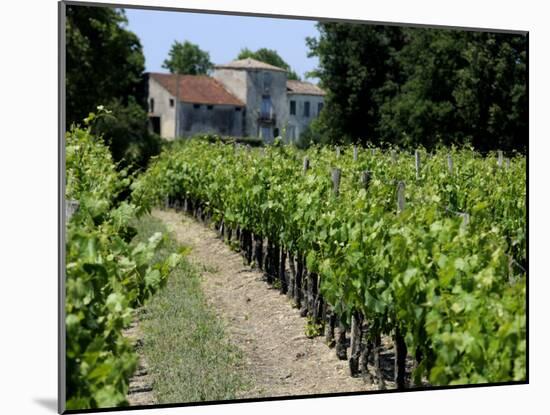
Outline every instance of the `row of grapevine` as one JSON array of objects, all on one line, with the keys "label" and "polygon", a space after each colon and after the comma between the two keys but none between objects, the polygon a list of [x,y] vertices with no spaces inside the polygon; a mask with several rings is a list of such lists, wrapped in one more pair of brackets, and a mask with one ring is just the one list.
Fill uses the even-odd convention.
[{"label": "row of grapevine", "polygon": [[351,335],[350,370],[368,375],[369,354],[374,353],[376,363],[382,335],[392,335],[396,346],[395,380],[398,388],[406,387],[405,361],[408,354],[416,359],[412,380],[416,384],[427,378],[432,385],[460,384],[524,380],[526,375],[526,314],[525,310],[526,262],[525,157],[515,156],[506,165],[495,155],[483,157],[470,150],[442,150],[429,154],[421,150],[415,156],[397,152],[383,153],[376,149],[314,147],[306,152],[290,147],[275,146],[254,150],[218,144],[191,141],[163,153],[133,185],[133,199],[147,210],[168,199],[209,220],[230,240],[235,233],[247,259],[265,271],[268,282],[275,283],[292,298],[314,325],[324,329],[329,343],[335,343],[338,357],[347,358],[347,336]]},{"label": "row of grapevine", "polygon": [[68,220],[66,232],[66,381],[67,409],[105,408],[127,404],[126,399],[129,379],[137,365],[137,356],[132,345],[123,337],[122,330],[130,324],[133,318],[133,309],[141,304],[163,284],[170,271],[179,262],[179,255],[174,255],[160,262],[153,261],[155,252],[164,239],[161,233],[154,234],[146,243],[133,244],[129,243],[136,232],[129,224],[136,215],[137,209],[135,205],[125,202],[117,202],[117,195],[130,184],[130,178],[123,172],[117,172],[109,151],[102,139],[91,135],[90,129],[73,128],[66,134],[66,199],[79,206]]}]

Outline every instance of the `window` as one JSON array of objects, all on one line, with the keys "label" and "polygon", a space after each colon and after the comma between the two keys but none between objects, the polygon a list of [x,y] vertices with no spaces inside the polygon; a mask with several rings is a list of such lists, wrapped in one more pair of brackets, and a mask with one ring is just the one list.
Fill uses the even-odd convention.
[{"label": "window", "polygon": [[149,108],[150,112],[154,112],[154,99],[152,98],[150,98],[149,103]]},{"label": "window", "polygon": [[269,95],[263,95],[262,97],[261,110],[261,117],[264,118],[270,118],[272,110],[272,108],[271,99]]},{"label": "window", "polygon": [[210,110],[212,110],[213,109],[213,105],[207,105],[207,109]]},{"label": "window", "polygon": [[199,104],[195,104],[193,105],[194,109],[198,109],[202,106]]},{"label": "window", "polygon": [[170,98],[169,103],[170,107],[174,107],[174,99]]},{"label": "window", "polygon": [[237,112],[241,111],[241,107],[235,107],[235,111]]},{"label": "window", "polygon": [[304,103],[304,117],[309,117],[310,115],[310,103],[311,102],[307,101],[305,102]]},{"label": "window", "polygon": [[290,102],[290,115],[296,115],[296,101],[292,100]]},{"label": "window", "polygon": [[273,131],[274,137],[278,137],[279,135],[279,130],[278,128],[274,128],[274,133]]},{"label": "window", "polygon": [[319,102],[318,105],[318,115],[320,114],[323,107],[323,102]]}]

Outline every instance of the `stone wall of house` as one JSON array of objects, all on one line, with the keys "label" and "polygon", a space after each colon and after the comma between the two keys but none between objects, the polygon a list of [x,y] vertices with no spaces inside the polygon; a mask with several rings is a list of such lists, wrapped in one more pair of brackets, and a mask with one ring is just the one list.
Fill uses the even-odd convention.
[{"label": "stone wall of house", "polygon": [[[170,106],[170,100],[175,98],[162,86],[153,78],[149,76],[148,87],[148,111],[150,116],[156,116],[160,117],[160,134],[163,138],[170,139],[174,139],[175,131],[175,100],[173,106]],[[154,108],[152,108],[151,99],[154,99]]]},{"label": "stone wall of house", "polygon": [[242,70],[225,69],[221,68],[218,68],[213,71],[212,76],[213,78],[218,80],[226,89],[244,103],[246,103],[247,91],[247,75],[246,71]]},{"label": "stone wall of house", "polygon": [[243,121],[245,114],[245,108],[228,105],[216,105],[196,104],[181,102],[179,110],[180,112],[180,136],[185,137],[194,135],[200,133],[212,133],[221,135],[238,136],[243,136]]},{"label": "stone wall of house", "polygon": [[[303,133],[314,118],[318,117],[319,113],[319,104],[324,102],[324,97],[319,95],[310,95],[293,93],[288,95],[288,100],[287,104],[288,112],[288,123],[286,131],[286,136],[289,142],[297,140],[300,136]],[[290,114],[291,101],[295,102],[296,111],[294,115]],[[309,116],[305,115],[306,102],[309,102],[310,109],[309,112]]]},{"label": "stone wall of house", "polygon": [[[263,136],[265,142],[269,143],[273,141],[274,135],[281,134],[282,130],[286,127],[288,117],[288,113],[286,89],[286,73],[281,71],[261,70],[248,70],[246,103],[247,107],[246,126],[246,135],[256,137]],[[269,96],[271,101],[272,109],[273,123],[260,123],[259,120],[263,96]],[[267,129],[262,131],[268,134],[262,134],[261,127],[263,126]]]}]

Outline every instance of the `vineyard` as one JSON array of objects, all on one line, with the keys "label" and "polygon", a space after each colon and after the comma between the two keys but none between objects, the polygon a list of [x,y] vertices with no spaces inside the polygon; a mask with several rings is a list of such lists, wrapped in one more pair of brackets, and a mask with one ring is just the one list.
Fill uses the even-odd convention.
[{"label": "vineyard", "polygon": [[[242,253],[248,263],[264,271],[268,283],[287,295],[307,320],[305,330],[309,337],[324,335],[340,359],[348,359],[351,375],[361,374],[383,387],[379,355],[381,336],[391,336],[395,345],[395,381],[398,389],[427,382],[432,385],[453,385],[526,380],[526,158],[518,155],[505,159],[501,153],[483,156],[471,150],[443,149],[429,153],[421,149],[414,154],[353,147],[313,147],[304,152],[288,146],[272,146],[260,149],[191,140],[164,151],[132,185],[132,204],[141,214],[162,203],[189,212],[214,227],[231,246]],[[413,359],[413,371],[406,370],[409,359]],[[373,363],[375,376],[368,369]]]},{"label": "vineyard", "polygon": [[164,284],[169,273],[178,263],[180,256],[174,253],[161,261],[154,261],[155,253],[163,242],[163,235],[158,232],[147,241],[137,244],[130,243],[135,233],[129,222],[136,217],[137,207],[125,201],[120,201],[119,195],[132,182],[124,171],[117,171],[108,148],[103,144],[103,140],[90,134],[90,129],[73,128],[66,135],[66,199],[78,202],[78,207],[68,221],[66,235],[66,321],[67,409],[75,409],[118,406],[126,403],[128,380],[136,368],[137,356],[132,346],[122,333],[123,328],[129,325],[133,317],[133,310],[140,305]]}]

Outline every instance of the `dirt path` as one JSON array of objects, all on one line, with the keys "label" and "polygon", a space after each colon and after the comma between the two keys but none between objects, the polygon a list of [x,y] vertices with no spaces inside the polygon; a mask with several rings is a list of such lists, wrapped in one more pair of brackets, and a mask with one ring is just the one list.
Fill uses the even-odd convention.
[{"label": "dirt path", "polygon": [[363,378],[352,378],[349,374],[347,361],[338,360],[334,351],[323,342],[323,337],[309,339],[304,334],[306,319],[299,317],[299,311],[293,308],[285,296],[268,286],[262,279],[262,273],[244,265],[242,257],[233,251],[219,239],[214,231],[182,213],[157,210],[152,214],[163,221],[170,231],[174,232],[178,242],[192,248],[188,258],[203,271],[202,286],[207,300],[226,324],[230,339],[245,355],[245,369],[253,387],[240,394],[241,398],[329,393],[374,390],[377,386],[364,383]]}]

